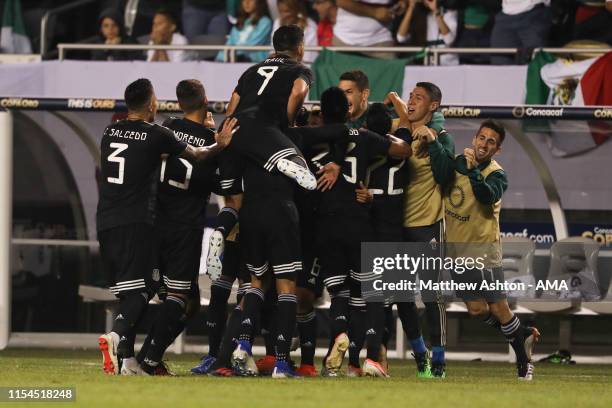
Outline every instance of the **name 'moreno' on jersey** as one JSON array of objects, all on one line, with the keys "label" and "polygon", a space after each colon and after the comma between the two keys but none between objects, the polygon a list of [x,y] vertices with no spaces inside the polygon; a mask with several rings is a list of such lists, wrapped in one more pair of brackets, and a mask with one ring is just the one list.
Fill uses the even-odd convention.
[{"label": "name 'moreno' on jersey", "polygon": [[[179,224],[196,228],[202,228],[205,224],[206,208],[211,192],[216,190],[216,177],[217,159],[210,159],[195,163],[179,157],[168,157],[161,160],[158,184],[157,219],[160,223]],[[214,131],[200,124],[190,120],[171,117],[162,124],[172,130],[176,139],[197,147],[207,146],[215,143]]]}]

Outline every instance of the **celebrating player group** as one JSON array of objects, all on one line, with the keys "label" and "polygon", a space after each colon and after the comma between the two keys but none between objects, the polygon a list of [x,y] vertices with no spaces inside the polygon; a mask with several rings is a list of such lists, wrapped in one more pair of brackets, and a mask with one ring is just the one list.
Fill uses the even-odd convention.
[{"label": "celebrating player group", "polygon": [[[206,325],[209,338],[209,353],[191,370],[193,374],[220,376],[359,376],[390,377],[386,356],[394,304],[413,351],[418,378],[445,378],[446,315],[444,299],[436,290],[422,291],[429,347],[423,338],[415,298],[402,296],[402,301],[367,288],[374,273],[361,267],[361,244],[365,242],[409,242],[426,244],[431,256],[440,255],[442,242],[482,244],[499,253],[499,212],[508,181],[503,169],[492,157],[499,153],[506,134],[501,123],[485,120],[461,155],[455,155],[455,146],[439,108],[442,98],[440,88],[429,82],[417,82],[407,102],[391,91],[382,103],[369,103],[370,84],[366,75],[359,70],[342,73],[337,85],[320,94],[320,111],[307,112],[302,106],[314,79],[311,70],[300,63],[304,53],[303,32],[297,25],[282,26],[273,34],[274,55],[244,72],[230,98],[226,118],[216,131],[203,84],[196,80],[181,80],[175,90],[184,117],[167,119],[162,126],[153,124],[158,106],[153,86],[146,78],[133,81],[125,90],[128,118],[108,125],[102,137],[100,195],[97,213],[97,228],[103,267],[112,291],[120,300],[112,331],[98,338],[105,373],[117,375],[169,375],[162,356],[200,307],[198,280],[207,203],[212,192],[222,197],[223,205],[208,244],[207,272],[212,282]],[[515,350],[518,379],[533,379],[532,350],[540,335],[536,328],[524,326],[510,309],[503,291],[456,292],[466,304],[470,315],[499,331]],[[314,358],[318,329],[314,305],[325,289],[330,294],[328,350],[319,370],[315,366]],[[451,273],[455,281],[504,280],[499,257],[491,256],[485,268]],[[134,353],[135,331],[155,293],[163,303],[138,354]],[[265,339],[266,356],[255,362],[251,348],[257,335]],[[418,270],[420,280],[440,280],[441,270]],[[231,288],[238,281],[236,308],[227,316]],[[289,353],[299,346],[301,363],[296,368]],[[360,362],[360,351],[366,347],[366,360]],[[348,350],[348,370],[341,368]]]}]

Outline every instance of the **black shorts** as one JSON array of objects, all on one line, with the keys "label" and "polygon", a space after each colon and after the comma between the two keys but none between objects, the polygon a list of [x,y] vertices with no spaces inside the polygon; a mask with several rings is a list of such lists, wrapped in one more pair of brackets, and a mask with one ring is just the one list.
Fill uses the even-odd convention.
[{"label": "black shorts", "polygon": [[[404,227],[404,242],[410,242],[422,244],[427,244],[425,250],[412,256],[440,257],[444,257],[443,244],[443,224],[441,220],[431,225],[418,227]],[[440,282],[442,270],[425,269],[417,271],[419,279],[422,281]],[[442,302],[442,294],[440,291],[426,290],[421,290],[421,297],[423,302]]]},{"label": "black shorts", "polygon": [[370,210],[370,214],[374,231],[374,240],[377,242],[403,242],[403,210],[404,202],[403,198],[387,197],[375,197],[374,202]]},{"label": "black shorts", "polygon": [[317,230],[317,245],[322,271],[321,275],[326,288],[332,294],[349,288],[349,278],[359,281],[361,258],[361,243],[371,241],[373,236],[372,226],[368,218],[333,215],[319,216]]},{"label": "black shorts", "polygon": [[239,217],[240,227],[240,241],[243,260],[250,273],[261,278],[267,271],[271,270],[277,278],[294,280],[302,269],[301,244],[298,212],[293,201],[271,196],[267,198],[246,199],[240,211]]},{"label": "black shorts", "polygon": [[497,289],[489,290],[482,286],[484,281],[489,289],[496,283],[503,285],[504,281],[503,269],[500,267],[477,269],[466,269],[462,274],[455,271],[451,271],[451,275],[454,282],[459,283],[471,284],[473,287],[468,289],[455,291],[455,296],[465,301],[471,301],[484,300],[488,303],[494,303],[506,299],[506,292],[502,289]]},{"label": "black shorts", "polygon": [[279,126],[271,123],[266,123],[259,119],[251,117],[247,114],[238,114],[237,118],[239,122],[240,128],[232,138],[231,149],[237,153],[246,156],[270,172],[276,169],[276,164],[280,159],[298,155],[303,156],[300,150],[288,136],[281,130]]},{"label": "black shorts", "polygon": [[202,249],[203,229],[184,228],[171,226],[155,227],[155,241],[156,265],[162,277],[162,281],[168,292],[169,293],[178,293],[187,294],[191,293],[194,285],[198,281]]},{"label": "black shorts", "polygon": [[243,282],[250,282],[250,274],[242,260],[241,249],[241,245],[239,241],[226,241],[222,260],[222,276],[225,280],[233,282],[237,279]]},{"label": "black shorts", "polygon": [[160,281],[159,271],[155,270],[154,257],[154,243],[153,226],[143,223],[137,223],[118,227],[98,232],[98,240],[100,244],[100,251],[102,267],[111,292],[118,297],[133,293],[147,292],[150,294],[154,293]]}]

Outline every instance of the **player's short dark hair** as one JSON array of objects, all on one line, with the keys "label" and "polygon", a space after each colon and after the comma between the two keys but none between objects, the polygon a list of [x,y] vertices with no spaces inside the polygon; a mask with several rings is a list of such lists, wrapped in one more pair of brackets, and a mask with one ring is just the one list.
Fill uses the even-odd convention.
[{"label": "player's short dark hair", "polygon": [[273,45],[276,52],[288,51],[289,52],[296,52],[301,44],[303,44],[304,38],[304,34],[303,29],[293,23],[292,25],[282,26],[275,31],[273,35]]},{"label": "player's short dark hair", "polygon": [[392,126],[392,119],[390,114],[386,106],[382,103],[373,103],[369,108],[367,112],[366,121],[366,128],[381,135],[386,135],[390,130]]},{"label": "player's short dark hair", "polygon": [[202,83],[196,79],[188,79],[178,82],[176,89],[176,95],[180,106],[183,111],[188,113],[196,111],[202,108],[206,97],[205,89]]},{"label": "player's short dark hair", "polygon": [[356,82],[357,88],[362,92],[366,89],[370,88],[368,76],[362,71],[360,70],[354,70],[348,71],[343,73],[340,77],[340,81],[344,80]]},{"label": "player's short dark hair", "polygon": [[505,129],[503,125],[498,121],[493,119],[487,119],[481,123],[477,133],[479,133],[482,128],[487,128],[492,130],[496,132],[499,136],[499,144],[497,145],[501,146],[505,138]]},{"label": "player's short dark hair", "polygon": [[139,111],[147,107],[150,102],[154,92],[153,86],[150,80],[145,78],[140,78],[129,84],[126,88],[124,94],[124,99],[129,110]]},{"label": "player's short dark hair", "polygon": [[428,82],[418,82],[415,87],[424,88],[432,102],[436,102],[441,103],[442,99],[442,93],[439,87],[436,85],[432,83]]},{"label": "player's short dark hair", "polygon": [[178,20],[175,14],[175,13],[168,9],[162,8],[156,10],[154,15],[162,15],[167,18],[170,22],[178,26]]},{"label": "player's short dark hair", "polygon": [[324,123],[328,124],[337,123],[343,123],[346,121],[348,113],[348,100],[343,90],[337,87],[331,87],[322,92],[320,100],[322,117]]}]

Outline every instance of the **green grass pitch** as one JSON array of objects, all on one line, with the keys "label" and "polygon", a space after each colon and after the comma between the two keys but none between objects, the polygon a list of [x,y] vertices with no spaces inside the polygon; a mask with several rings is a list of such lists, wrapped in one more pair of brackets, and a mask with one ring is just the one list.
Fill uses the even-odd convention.
[{"label": "green grass pitch", "polygon": [[547,364],[537,364],[533,383],[517,382],[514,366],[508,363],[449,362],[446,380],[416,379],[413,361],[391,361],[391,379],[356,378],[318,378],[275,380],[268,378],[214,378],[190,375],[189,370],[198,360],[199,356],[192,354],[177,356],[170,354],[168,364],[179,375],[175,377],[120,377],[107,376],[102,373],[99,354],[93,351],[42,350],[9,349],[0,352],[0,386],[30,387],[67,386],[76,387],[77,401],[69,403],[0,403],[0,408],[12,406],[93,407],[117,408],[130,407],[159,407],[174,408],[203,407],[210,408],[233,407],[295,408],[300,407],[326,408],[331,407],[416,407],[514,407],[518,408],[561,407],[612,407],[612,366],[592,365],[559,366]]}]

